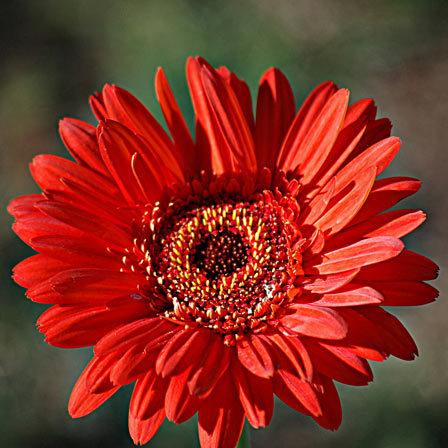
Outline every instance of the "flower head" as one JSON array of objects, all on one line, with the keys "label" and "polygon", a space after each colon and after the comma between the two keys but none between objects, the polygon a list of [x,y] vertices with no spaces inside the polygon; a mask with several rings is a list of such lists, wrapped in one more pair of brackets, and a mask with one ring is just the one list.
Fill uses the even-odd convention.
[{"label": "flower head", "polygon": [[90,101],[99,123],[96,127],[75,119],[63,119],[60,124],[61,137],[76,162],[51,155],[36,156],[29,168],[43,193],[17,198],[8,209],[15,217],[14,231],[38,253],[14,268],[14,278],[33,301],[52,305],[37,321],[49,344],[66,348],[94,346],[94,356],[77,381],[68,405],[71,416],[80,418],[96,409],[123,385],[135,383],[129,410],[129,430],[135,443],[147,443],[166,417],[178,424],[199,413],[199,437],[203,447],[234,447],[246,418],[254,428],[267,426],[272,416],[274,394],[297,411],[309,415],[325,428],[336,429],[341,422],[341,409],[334,381],[355,385],[366,385],[373,377],[367,360],[382,361],[391,355],[410,360],[418,353],[412,338],[399,321],[381,306],[419,305],[434,301],[437,291],[423,281],[437,277],[437,265],[421,255],[405,250],[400,238],[418,227],[426,217],[420,210],[387,210],[419,188],[418,180],[402,177],[376,179],[398,153],[400,140],[390,136],[390,121],[376,116],[374,101],[367,99],[349,105],[349,92],[327,81],[316,88],[296,113],[292,89],[282,72],[270,68],[260,79],[255,118],[248,86],[225,68],[214,69],[201,58],[188,59],[187,77],[196,117],[195,140],[191,136],[162,69],[156,75],[156,92],[168,129],[169,135],[140,102],[124,89],[108,85]]}]

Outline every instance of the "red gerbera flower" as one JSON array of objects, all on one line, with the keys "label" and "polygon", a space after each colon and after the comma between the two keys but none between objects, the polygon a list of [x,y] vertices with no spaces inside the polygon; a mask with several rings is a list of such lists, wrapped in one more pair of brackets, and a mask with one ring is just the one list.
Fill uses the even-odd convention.
[{"label": "red gerbera flower", "polygon": [[196,115],[196,136],[193,140],[162,70],[157,71],[156,91],[171,137],[166,133],[146,108],[128,92],[111,84],[91,98],[91,106],[100,123],[97,128],[74,118],[61,120],[60,135],[76,162],[48,154],[35,157],[30,171],[43,193],[12,200],[9,210],[15,217],[14,231],[38,253],[15,266],[14,280],[28,289],[27,296],[38,303],[53,304],[38,320],[38,327],[51,345],[70,348],[94,345],[94,356],[75,385],[68,408],[73,418],[88,415],[124,385],[135,382],[129,413],[129,430],[135,443],[147,443],[166,417],[179,424],[198,413],[199,436],[202,447],[233,447],[237,442],[246,418],[255,429],[270,424],[274,394],[294,409],[315,419],[322,427],[336,429],[341,422],[341,409],[334,381],[361,386],[373,379],[367,360],[382,361],[390,355],[410,361],[418,351],[405,327],[381,306],[420,305],[433,301],[438,292],[423,281],[437,277],[437,266],[427,258],[405,249],[400,239],[422,223],[426,215],[417,209],[385,211],[420,188],[418,180],[402,177],[376,179],[398,153],[400,140],[391,136],[389,119],[377,119],[375,103],[368,98],[349,105],[349,92],[327,81],[316,88],[296,113],[293,94],[284,74],[271,68],[260,79],[255,118],[248,86],[225,68],[214,69],[200,57],[187,62],[187,78]]}]

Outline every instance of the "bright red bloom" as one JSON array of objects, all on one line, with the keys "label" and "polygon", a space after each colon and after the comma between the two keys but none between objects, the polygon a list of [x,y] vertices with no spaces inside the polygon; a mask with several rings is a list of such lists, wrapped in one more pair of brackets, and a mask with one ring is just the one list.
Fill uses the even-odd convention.
[{"label": "bright red bloom", "polygon": [[426,216],[419,210],[386,210],[418,190],[418,180],[402,177],[376,179],[398,153],[400,140],[390,136],[390,120],[377,118],[374,102],[368,98],[349,105],[349,92],[327,81],[316,88],[296,113],[291,87],[279,69],[269,69],[260,80],[255,118],[248,86],[225,68],[214,69],[199,57],[187,62],[187,76],[196,116],[196,137],[193,141],[162,69],[156,75],[156,91],[171,137],[140,102],[125,90],[108,85],[90,101],[99,122],[98,128],[75,119],[61,120],[60,136],[77,163],[50,154],[35,157],[30,172],[44,193],[15,199],[8,209],[15,217],[14,231],[38,253],[16,266],[13,279],[26,288],[30,300],[52,305],[37,322],[48,343],[61,347],[94,346],[94,356],[76,383],[69,404],[69,413],[76,418],[92,412],[125,384],[136,382],[129,409],[129,430],[135,443],[147,443],[165,418],[180,424],[198,412],[201,447],[232,447],[237,443],[245,417],[255,429],[270,424],[274,394],[294,409],[314,418],[322,427],[336,429],[341,422],[341,409],[334,381],[361,386],[373,379],[367,360],[382,361],[391,355],[410,361],[418,352],[413,340],[401,323],[381,306],[420,305],[434,301],[437,291],[423,281],[436,278],[437,266],[427,258],[405,249],[400,239],[420,225]]}]

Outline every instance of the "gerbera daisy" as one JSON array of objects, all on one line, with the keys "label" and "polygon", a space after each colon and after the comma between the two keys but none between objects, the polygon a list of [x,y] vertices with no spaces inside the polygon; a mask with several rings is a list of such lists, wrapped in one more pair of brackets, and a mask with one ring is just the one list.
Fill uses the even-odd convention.
[{"label": "gerbera daisy", "polygon": [[292,89],[279,69],[268,69],[260,79],[255,117],[248,85],[224,67],[215,69],[199,57],[187,61],[187,77],[196,117],[195,139],[191,135],[163,71],[157,71],[155,87],[169,135],[135,96],[112,84],[91,97],[91,106],[100,124],[96,127],[76,119],[61,120],[60,136],[76,162],[52,155],[37,155],[29,169],[43,193],[17,198],[8,208],[15,217],[14,231],[38,253],[14,268],[14,280],[27,289],[27,296],[33,301],[53,305],[38,319],[38,327],[50,345],[69,348],[93,346],[94,355],[75,385],[68,405],[72,417],[81,417],[94,411],[123,385],[135,383],[129,409],[129,431],[135,443],[148,443],[165,418],[180,424],[198,413],[199,439],[202,447],[235,447],[246,419],[256,429],[270,423],[275,395],[297,411],[310,416],[325,428],[336,429],[341,421],[341,408],[334,381],[363,386],[373,379],[368,360],[382,361],[391,355],[410,361],[418,353],[415,343],[401,323],[382,306],[421,305],[433,301],[438,292],[423,281],[436,278],[438,266],[423,256],[405,249],[400,238],[417,228],[426,217],[420,210],[386,210],[419,189],[419,180],[403,177],[375,179],[387,167],[400,149],[400,139],[390,136],[390,120],[376,117],[374,101],[365,98],[349,106],[349,92],[328,81],[318,86],[296,112]]}]

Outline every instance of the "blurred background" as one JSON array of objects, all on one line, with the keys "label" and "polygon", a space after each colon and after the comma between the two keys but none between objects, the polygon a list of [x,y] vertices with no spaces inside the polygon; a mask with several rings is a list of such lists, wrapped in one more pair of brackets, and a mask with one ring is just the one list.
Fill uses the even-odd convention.
[{"label": "blurred background", "polygon": [[[330,447],[421,448],[448,447],[448,349],[446,279],[448,200],[447,164],[448,154],[448,2],[444,0],[348,0],[335,2],[331,0],[264,0],[215,2],[194,0],[106,1],[17,0],[0,5],[0,446],[9,448],[72,447],[132,447],[127,431],[127,406],[131,390],[124,390],[91,416],[76,421],[69,418],[66,410],[70,389],[90,355],[90,350],[63,350],[47,346],[33,324],[45,307],[31,303],[9,277],[12,266],[32,252],[13,235],[5,208],[12,197],[37,191],[28,172],[28,163],[37,153],[50,152],[68,156],[57,136],[57,120],[66,115],[94,121],[87,107],[87,96],[108,81],[122,85],[144,100],[157,117],[161,116],[153,95],[153,75],[158,65],[164,66],[191,124],[192,113],[184,78],[184,62],[188,55],[201,54],[216,65],[226,65],[248,81],[254,93],[261,72],[273,64],[286,72],[300,102],[313,86],[329,78],[352,90],[352,99],[375,97],[382,115],[392,118],[395,135],[401,136],[405,146],[387,174],[413,176],[423,180],[422,190],[405,207],[423,207],[428,213],[428,222],[408,239],[409,247],[435,259],[441,265],[443,278],[436,282],[442,293],[438,302],[419,309],[403,309],[397,312],[414,335],[422,355],[412,364],[392,359],[381,365],[373,365],[377,381],[365,388],[338,387],[343,399],[344,421],[338,433],[328,432],[277,402],[275,416],[270,428],[251,432],[252,447]],[[195,420],[181,426],[166,424],[149,445],[156,447],[197,447]]]}]

